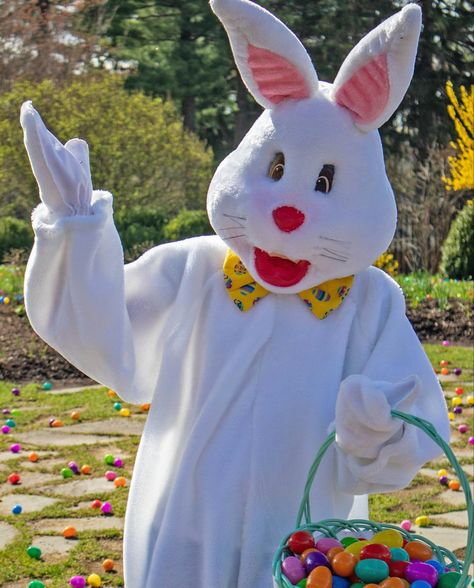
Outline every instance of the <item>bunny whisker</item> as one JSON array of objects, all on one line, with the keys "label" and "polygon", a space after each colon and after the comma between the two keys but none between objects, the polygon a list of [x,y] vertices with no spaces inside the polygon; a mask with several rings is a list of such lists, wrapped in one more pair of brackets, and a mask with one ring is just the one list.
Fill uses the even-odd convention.
[{"label": "bunny whisker", "polygon": [[242,237],[246,237],[246,234],[240,234],[242,235],[237,235],[229,237],[228,238],[227,236],[223,239],[227,241],[228,240],[234,239]]},{"label": "bunny whisker", "polygon": [[318,255],[320,255],[320,257],[324,257],[332,260],[340,262],[345,263],[349,260],[347,259],[342,259],[337,257],[331,256],[323,253]]},{"label": "bunny whisker", "polygon": [[227,213],[223,213],[223,216],[234,219],[245,220],[247,220],[247,217],[239,217],[241,216],[232,215]]},{"label": "bunny whisker", "polygon": [[324,241],[328,241],[336,243],[340,246],[344,248],[349,248],[351,244],[351,241],[346,241],[328,237],[326,236],[322,236],[322,235],[318,238]]},{"label": "bunny whisker", "polygon": [[243,226],[239,225],[239,226],[221,227],[216,227],[216,230],[228,230],[232,229],[236,230],[244,228]]},{"label": "bunny whisker", "polygon": [[343,258],[347,260],[349,257],[349,255],[345,253],[341,252],[337,250],[327,248],[323,248],[323,251],[328,254],[333,255],[337,257]]}]

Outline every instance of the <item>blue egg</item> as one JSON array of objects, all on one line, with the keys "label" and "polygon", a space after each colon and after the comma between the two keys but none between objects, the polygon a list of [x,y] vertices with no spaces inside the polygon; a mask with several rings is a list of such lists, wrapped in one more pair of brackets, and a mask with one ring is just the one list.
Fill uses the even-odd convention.
[{"label": "blue egg", "polygon": [[410,587],[411,588],[431,588],[431,584],[428,582],[424,580],[417,580],[411,584]]},{"label": "blue egg", "polygon": [[437,560],[433,559],[431,559],[424,562],[424,563],[428,564],[435,568],[438,572],[440,574],[444,573],[445,571],[445,566]]},{"label": "blue egg", "polygon": [[347,578],[336,575],[334,575],[332,579],[332,588],[349,588],[350,584],[350,582]]},{"label": "blue egg", "polygon": [[392,561],[409,561],[410,557],[408,553],[405,549],[398,547],[392,547],[391,549],[390,547],[391,557]]},{"label": "blue egg", "polygon": [[22,506],[18,504],[14,505],[11,512],[16,515],[21,514],[22,510]]}]

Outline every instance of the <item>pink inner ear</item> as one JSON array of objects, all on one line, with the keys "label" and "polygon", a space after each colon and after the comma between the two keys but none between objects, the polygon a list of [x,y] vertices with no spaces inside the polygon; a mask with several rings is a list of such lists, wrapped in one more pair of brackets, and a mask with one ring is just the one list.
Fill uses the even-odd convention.
[{"label": "pink inner ear", "polygon": [[387,60],[386,54],[381,54],[356,71],[343,85],[337,92],[335,97],[337,103],[349,109],[353,114],[356,122],[369,123],[376,119],[384,110],[388,102],[390,89],[389,82]]},{"label": "pink inner ear", "polygon": [[255,81],[261,94],[268,100],[274,104],[277,104],[286,99],[302,99],[310,97],[310,89],[304,77],[294,65],[279,55],[268,50],[248,44],[248,63]]}]

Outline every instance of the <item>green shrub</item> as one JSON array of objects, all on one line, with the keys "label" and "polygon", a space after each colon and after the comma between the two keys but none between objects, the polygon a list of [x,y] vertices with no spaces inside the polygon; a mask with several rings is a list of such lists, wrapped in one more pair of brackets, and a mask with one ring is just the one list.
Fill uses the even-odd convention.
[{"label": "green shrub", "polygon": [[189,210],[183,209],[165,225],[163,232],[165,239],[169,241],[174,241],[197,236],[215,234],[210,224],[206,211],[202,210]]},{"label": "green shrub", "polygon": [[114,216],[115,224],[120,235],[124,251],[126,261],[130,261],[136,258],[147,249],[164,241],[163,228],[168,219],[166,213],[162,210],[154,208],[148,208],[135,206],[131,208],[124,208],[116,212]]},{"label": "green shrub", "polygon": [[24,147],[19,119],[20,107],[23,101],[30,99],[51,131],[63,142],[74,137],[84,138],[89,144],[93,184],[95,188],[113,192],[115,210],[136,206],[164,208],[174,215],[183,207],[196,208],[204,206],[209,181],[212,175],[213,157],[211,150],[194,135],[185,129],[180,116],[171,102],[149,97],[139,92],[131,94],[124,89],[122,77],[108,73],[90,78],[79,77],[63,86],[48,80],[40,83],[18,82],[11,91],[0,95],[0,216],[15,216],[27,220],[38,201],[38,191]]},{"label": "green shrub", "polygon": [[440,273],[452,279],[471,279],[474,275],[474,202],[470,199],[452,223],[449,233],[443,245],[440,266]]},{"label": "green shrub", "polygon": [[0,263],[10,251],[15,250],[29,251],[31,249],[33,242],[33,232],[30,223],[25,221],[19,220],[9,216],[0,218]]}]

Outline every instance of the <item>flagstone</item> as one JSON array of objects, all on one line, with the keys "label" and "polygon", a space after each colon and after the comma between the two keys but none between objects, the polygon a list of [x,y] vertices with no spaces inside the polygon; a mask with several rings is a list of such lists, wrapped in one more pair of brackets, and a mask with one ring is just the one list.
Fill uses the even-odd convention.
[{"label": "flagstone", "polygon": [[43,519],[39,521],[35,521],[30,524],[31,529],[42,532],[61,532],[67,527],[71,526],[75,527],[78,532],[93,530],[116,529],[123,529],[124,523],[123,518],[112,516],[100,515],[102,516],[78,518],[47,519]]},{"label": "flagstone", "polygon": [[50,493],[61,496],[65,496],[78,497],[83,495],[94,494],[113,491],[115,488],[114,484],[103,477],[98,478],[86,477],[84,476],[79,479],[71,481],[69,480],[62,484],[46,487],[45,486],[44,491]]},{"label": "flagstone", "polygon": [[77,541],[69,539],[66,539],[62,536],[37,536],[32,539],[31,544],[41,549],[42,553],[42,559],[47,562],[49,561],[49,556],[52,554],[66,555],[71,549],[77,545]]},{"label": "flagstone", "polygon": [[69,431],[74,434],[78,433],[95,434],[137,435],[141,435],[143,430],[146,419],[140,415],[135,415],[132,417],[111,418],[106,420],[96,421],[90,421],[84,422],[74,425],[63,427],[64,432]]},{"label": "flagstone", "polygon": [[89,386],[80,386],[57,388],[53,387],[50,391],[45,391],[46,394],[58,395],[56,394],[72,394],[82,392],[86,390],[97,390],[106,388],[102,385],[98,384],[92,384]]},{"label": "flagstone", "polygon": [[447,523],[455,525],[459,527],[467,528],[468,524],[467,510],[461,510],[457,511],[454,511],[437,515],[431,515],[429,518],[440,523]]},{"label": "flagstone", "polygon": [[[15,488],[28,489],[37,487],[43,489],[46,484],[48,484],[58,477],[50,474],[35,472],[25,472],[18,468],[12,471],[17,471],[21,476],[20,483],[14,486]],[[0,495],[4,495],[10,492],[13,487],[10,483],[6,483],[1,485],[0,486]]]},{"label": "flagstone", "polygon": [[0,515],[10,515],[13,506],[17,504],[21,505],[23,513],[26,513],[40,511],[49,506],[56,503],[57,499],[43,496],[27,494],[10,494],[0,498]]},{"label": "flagstone", "polygon": [[29,432],[16,436],[16,439],[24,443],[37,446],[52,445],[64,447],[68,446],[83,445],[109,444],[116,442],[119,438],[106,435],[95,435],[73,434],[69,431],[63,432],[64,427],[55,429],[54,428]]},{"label": "flagstone", "polygon": [[0,521],[0,550],[2,550],[17,537],[18,533],[17,529],[11,525],[4,522]]}]

